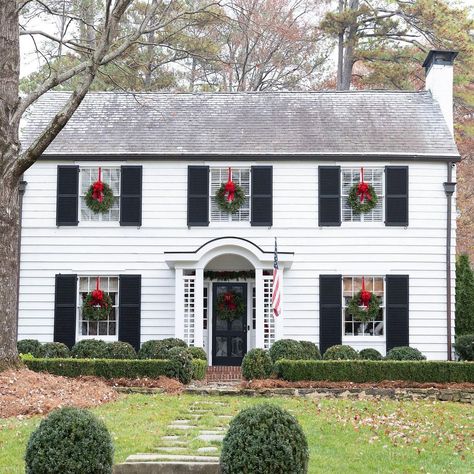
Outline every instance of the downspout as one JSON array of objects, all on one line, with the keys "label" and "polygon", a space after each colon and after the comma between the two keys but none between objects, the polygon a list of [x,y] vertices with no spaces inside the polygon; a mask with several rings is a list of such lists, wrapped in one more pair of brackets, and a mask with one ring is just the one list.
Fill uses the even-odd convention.
[{"label": "downspout", "polygon": [[19,223],[18,246],[17,274],[17,294],[16,327],[16,338],[18,341],[18,334],[19,312],[20,285],[20,274],[21,252],[21,246],[22,224],[23,199],[26,189],[27,182],[22,179],[19,184]]},{"label": "downspout", "polygon": [[451,293],[452,289],[451,278],[451,247],[452,225],[452,199],[455,189],[456,183],[452,181],[452,171],[454,164],[451,162],[447,162],[447,181],[443,184],[447,200],[447,210],[446,233],[446,287],[447,295],[446,302],[447,306],[446,310],[447,326],[447,360],[452,361],[452,312],[451,308],[452,304],[452,298]]}]

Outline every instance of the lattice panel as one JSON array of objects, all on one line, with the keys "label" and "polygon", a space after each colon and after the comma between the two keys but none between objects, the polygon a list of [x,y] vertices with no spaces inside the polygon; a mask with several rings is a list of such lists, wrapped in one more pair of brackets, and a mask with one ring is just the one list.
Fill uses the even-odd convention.
[{"label": "lattice panel", "polygon": [[184,276],[183,280],[184,292],[184,341],[190,346],[194,346],[195,324],[195,276]]},{"label": "lattice panel", "polygon": [[264,349],[269,349],[275,340],[275,324],[272,307],[272,276],[263,276],[263,287],[264,293],[263,297],[264,309]]}]

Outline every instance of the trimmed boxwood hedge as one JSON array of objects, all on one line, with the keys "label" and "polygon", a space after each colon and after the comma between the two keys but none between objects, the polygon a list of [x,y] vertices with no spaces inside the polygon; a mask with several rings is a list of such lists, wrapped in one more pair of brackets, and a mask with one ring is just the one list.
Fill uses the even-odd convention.
[{"label": "trimmed boxwood hedge", "polygon": [[[154,359],[149,360],[105,359],[46,359],[24,358],[23,361],[28,368],[34,371],[41,372],[47,372],[56,375],[71,377],[77,377],[85,375],[89,375],[107,378],[139,378],[143,377],[154,378],[161,376],[165,376],[170,373],[170,361]],[[207,365],[206,361],[194,360],[192,362],[193,369],[192,370],[193,378],[200,380],[204,378],[206,373]]]},{"label": "trimmed boxwood hedge", "polygon": [[288,360],[280,360],[274,365],[278,377],[288,381],[298,381],[302,380],[317,381],[338,381],[367,382],[378,382],[386,380],[398,380],[420,382],[436,382],[440,383],[455,382],[474,382],[474,363],[468,362],[422,361],[384,361],[356,360],[346,361],[342,360],[330,361],[302,360],[298,361]]}]

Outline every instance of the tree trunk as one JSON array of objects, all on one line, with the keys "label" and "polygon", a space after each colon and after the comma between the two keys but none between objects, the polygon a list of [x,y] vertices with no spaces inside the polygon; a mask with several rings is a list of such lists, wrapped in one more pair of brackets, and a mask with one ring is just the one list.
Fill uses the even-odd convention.
[{"label": "tree trunk", "polygon": [[[336,90],[342,90],[342,81],[344,58],[344,29],[341,28],[338,37],[338,46],[337,69]],[[339,0],[339,4],[338,13],[342,14],[344,10],[344,0]]]},{"label": "tree trunk", "polygon": [[17,305],[18,291],[19,251],[20,221],[20,210],[19,179],[3,180],[3,184],[0,188],[0,310],[2,328],[0,332],[0,365],[14,365],[19,361],[16,347],[17,333]]},{"label": "tree trunk", "polygon": [[[341,81],[341,90],[349,90],[351,85],[352,77],[352,73],[354,62],[354,51],[357,41],[357,31],[358,27],[357,20],[354,20],[347,30],[346,34],[344,52],[344,62],[342,70]],[[350,10],[357,11],[359,8],[359,0],[351,0],[349,6]]]}]

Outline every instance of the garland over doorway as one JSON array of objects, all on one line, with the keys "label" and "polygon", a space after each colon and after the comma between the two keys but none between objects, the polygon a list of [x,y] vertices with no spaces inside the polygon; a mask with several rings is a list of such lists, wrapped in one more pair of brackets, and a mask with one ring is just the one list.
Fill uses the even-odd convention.
[{"label": "garland over doorway", "polygon": [[255,277],[255,270],[250,270],[248,271],[204,271],[204,278],[212,281],[216,280],[221,281],[241,280],[254,279]]}]

